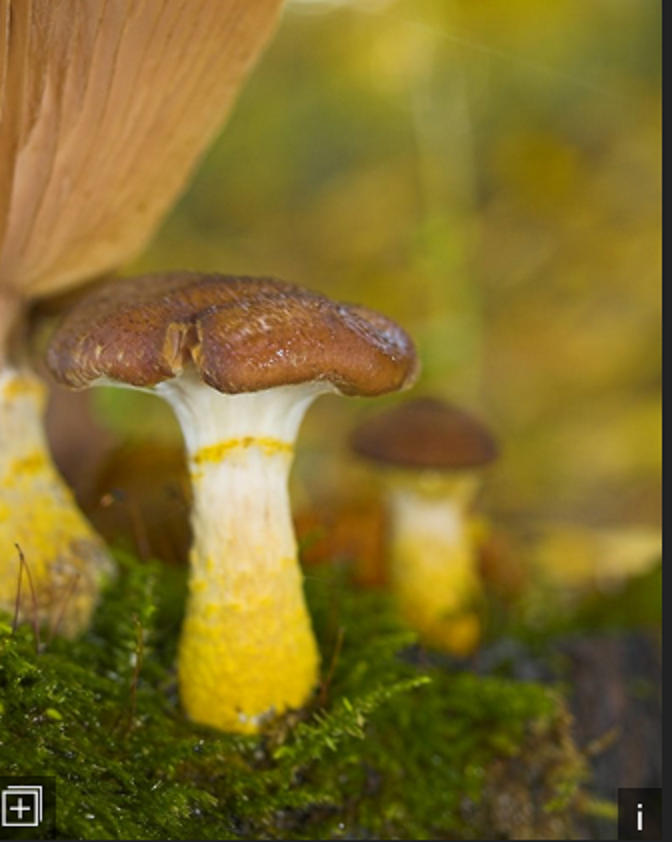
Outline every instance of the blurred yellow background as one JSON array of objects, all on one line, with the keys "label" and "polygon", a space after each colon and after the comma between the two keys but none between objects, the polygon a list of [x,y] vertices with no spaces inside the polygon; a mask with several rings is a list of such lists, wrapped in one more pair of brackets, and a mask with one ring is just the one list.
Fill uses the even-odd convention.
[{"label": "blurred yellow background", "polygon": [[[377,309],[398,320],[416,339],[424,368],[413,395],[435,394],[465,405],[490,423],[503,446],[503,457],[490,474],[484,505],[499,522],[527,524],[551,519],[593,529],[632,527],[657,531],[660,523],[661,408],[660,372],[661,186],[661,6],[652,0],[363,0],[348,2],[289,1],[278,35],[244,91],[232,118],[148,252],[124,274],[181,268],[237,274],[272,275]],[[300,438],[294,481],[296,508],[362,496],[367,471],[347,452],[347,435],[358,419],[401,398],[367,401],[326,397],[311,409]],[[121,435],[157,439],[178,436],[167,409],[150,397],[100,391],[94,398],[99,416]]]}]

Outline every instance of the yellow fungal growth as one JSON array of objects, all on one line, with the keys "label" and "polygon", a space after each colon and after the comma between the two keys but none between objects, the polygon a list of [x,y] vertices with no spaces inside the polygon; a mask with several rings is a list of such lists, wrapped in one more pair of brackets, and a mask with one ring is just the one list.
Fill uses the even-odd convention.
[{"label": "yellow fungal growth", "polygon": [[247,448],[253,446],[261,449],[269,456],[279,452],[291,454],[294,450],[291,444],[269,437],[259,437],[247,436],[232,439],[213,445],[201,448],[198,452],[194,454],[191,460],[193,464],[198,465],[206,463],[216,463],[225,458],[229,452],[237,448]]},{"label": "yellow fungal growth", "polygon": [[401,613],[426,643],[461,657],[470,656],[480,641],[482,626],[481,614],[482,586],[477,566],[477,559],[466,509],[474,488],[473,478],[467,478],[436,483],[425,476],[421,480],[409,478],[392,483],[391,491],[390,582]]},{"label": "yellow fungal growth", "polygon": [[35,378],[29,376],[7,375],[3,376],[0,388],[0,398],[9,401],[22,398],[31,398],[42,412],[45,402],[44,386]]},{"label": "yellow fungal growth", "polygon": [[18,609],[20,619],[38,623],[67,636],[75,635],[87,626],[104,577],[111,571],[111,563],[100,540],[79,512],[70,492],[57,473],[48,453],[41,422],[44,400],[44,389],[35,377],[5,370],[0,376],[0,609],[13,614]]},{"label": "yellow fungal growth", "polygon": [[292,441],[263,434],[244,436],[224,436],[221,441],[195,445],[189,459],[194,495],[192,522],[194,537],[187,609],[179,647],[178,674],[182,706],[190,719],[228,732],[255,733],[274,716],[304,706],[318,682],[319,657],[304,599],[288,495],[287,482],[293,454]]},{"label": "yellow fungal growth", "polygon": [[400,610],[410,625],[418,631],[425,642],[459,656],[467,656],[476,648],[481,636],[481,622],[478,609],[481,593],[481,586],[473,557],[466,547],[417,536],[397,543],[392,551],[391,579]]},{"label": "yellow fungal growth", "polygon": [[316,682],[318,658],[310,623],[301,594],[298,568],[292,559],[280,559],[274,577],[268,573],[262,578],[249,571],[250,576],[236,576],[236,591],[221,601],[214,600],[198,581],[192,582],[189,609],[184,623],[179,655],[179,674],[182,703],[191,719],[231,732],[255,733],[266,720],[289,709],[303,707]]}]

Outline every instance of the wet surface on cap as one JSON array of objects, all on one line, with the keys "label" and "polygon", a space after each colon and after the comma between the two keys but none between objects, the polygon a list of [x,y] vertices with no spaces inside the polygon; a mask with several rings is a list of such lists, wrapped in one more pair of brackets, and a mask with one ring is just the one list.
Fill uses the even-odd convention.
[{"label": "wet surface on cap", "polygon": [[281,385],[328,381],[344,394],[372,396],[410,386],[418,370],[413,342],[396,323],[364,307],[334,302],[324,296],[274,279],[176,273],[117,280],[102,286],[76,306],[57,327],[48,352],[48,365],[58,381],[77,389],[102,378],[146,388],[172,378],[192,364],[207,384],[226,393],[253,392]]}]

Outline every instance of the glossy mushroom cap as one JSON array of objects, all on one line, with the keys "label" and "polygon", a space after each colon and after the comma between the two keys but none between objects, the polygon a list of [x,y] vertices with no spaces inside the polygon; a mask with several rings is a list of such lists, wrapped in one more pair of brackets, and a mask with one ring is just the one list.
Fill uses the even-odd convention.
[{"label": "glossy mushroom cap", "polygon": [[488,429],[473,415],[449,403],[430,398],[418,398],[404,403],[367,419],[356,428],[351,438],[351,444],[354,451],[363,457],[392,466],[415,469],[452,470],[470,469],[484,466],[495,460],[498,455],[498,446]]},{"label": "glossy mushroom cap", "polygon": [[235,394],[309,382],[327,383],[343,394],[372,396],[410,386],[417,374],[417,361],[412,341],[398,325],[379,314],[360,306],[337,303],[321,295],[275,279],[204,275],[183,272],[130,278],[103,285],[76,306],[57,327],[48,351],[48,364],[57,381],[74,388],[83,388],[100,379],[148,388],[178,376],[184,370],[193,367],[204,382],[220,392]]}]

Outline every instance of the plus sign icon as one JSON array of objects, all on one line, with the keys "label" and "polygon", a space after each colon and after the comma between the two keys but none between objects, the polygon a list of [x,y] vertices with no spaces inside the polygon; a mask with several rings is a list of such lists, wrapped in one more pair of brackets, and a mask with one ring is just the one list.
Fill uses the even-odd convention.
[{"label": "plus sign icon", "polygon": [[1,792],[1,822],[3,827],[38,827],[43,819],[43,788],[39,785],[30,786],[10,785]]},{"label": "plus sign icon", "polygon": [[0,777],[0,839],[49,839],[53,829],[55,814],[55,783],[53,778],[37,777]]}]

